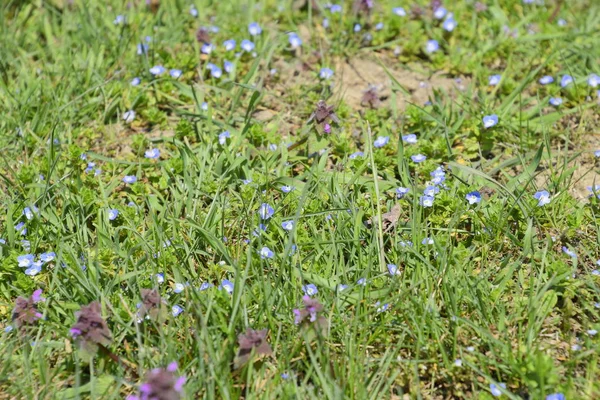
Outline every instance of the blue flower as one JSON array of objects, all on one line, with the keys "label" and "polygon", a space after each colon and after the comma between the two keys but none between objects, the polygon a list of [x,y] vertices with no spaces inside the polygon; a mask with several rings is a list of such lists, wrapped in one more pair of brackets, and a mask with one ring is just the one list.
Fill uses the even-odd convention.
[{"label": "blue flower", "polygon": [[431,54],[439,50],[439,44],[437,40],[428,40],[425,47],[426,52]]},{"label": "blue flower", "polygon": [[202,102],[201,105],[201,110],[206,111],[208,110],[208,103],[206,102]]},{"label": "blue flower", "polygon": [[230,39],[223,42],[223,46],[224,46],[226,51],[231,51],[235,49],[236,45],[236,40],[232,39]]},{"label": "blue flower", "polygon": [[411,160],[416,163],[420,163],[426,160],[426,156],[425,156],[421,154],[419,154],[411,156]]},{"label": "blue flower", "polygon": [[132,184],[136,182],[137,181],[137,177],[134,175],[127,175],[121,180],[125,183],[128,184]]},{"label": "blue flower", "polygon": [[135,77],[131,80],[130,85],[133,86],[137,86],[141,83],[141,79],[139,77]]},{"label": "blue flower", "polygon": [[402,140],[407,143],[410,144],[416,144],[417,142],[417,136],[414,134],[410,134],[402,136]]},{"label": "blue flower", "polygon": [[160,150],[156,148],[153,148],[146,151],[145,152],[145,158],[152,159],[156,159],[160,157]]},{"label": "blue flower", "polygon": [[365,278],[361,278],[357,281],[357,285],[362,286],[366,286],[367,282]]},{"label": "blue flower", "polygon": [[189,11],[191,16],[195,18],[198,17],[198,11],[195,6],[196,5],[191,5],[190,7],[190,11]]},{"label": "blue flower", "polygon": [[401,273],[398,268],[397,265],[393,264],[387,264],[387,268],[390,275],[393,276],[400,275]]},{"label": "blue flower", "polygon": [[398,187],[396,190],[396,194],[398,199],[400,199],[404,197],[405,195],[409,193],[410,189],[408,188],[402,187]]},{"label": "blue flower", "polygon": [[164,283],[165,278],[163,273],[157,273],[155,276],[157,283],[160,284]]},{"label": "blue flower", "polygon": [[450,32],[451,32],[455,29],[457,25],[457,21],[452,17],[450,17],[446,19],[442,25],[442,28],[447,31]]},{"label": "blue flower", "polygon": [[36,207],[32,205],[32,207],[25,207],[23,211],[23,216],[24,214],[27,220],[31,220],[36,216],[34,215],[39,213],[39,209]]},{"label": "blue flower", "polygon": [[0,238],[0,244],[5,245],[6,244],[6,240],[2,238]]},{"label": "blue flower", "polygon": [[495,75],[488,76],[490,77],[488,79],[490,87],[491,86],[495,86],[499,84],[501,79],[501,75],[497,74]]},{"label": "blue flower", "polygon": [[86,174],[87,173],[91,172],[96,165],[95,162],[88,162],[87,166],[85,170]]},{"label": "blue flower", "polygon": [[136,115],[135,111],[131,110],[127,111],[123,114],[123,119],[126,123],[130,123],[134,120]]},{"label": "blue flower", "polygon": [[42,268],[42,262],[34,262],[31,266],[24,271],[25,274],[29,276],[34,276],[41,272]]},{"label": "blue flower", "polygon": [[219,287],[219,289],[224,289],[227,293],[232,294],[234,290],[234,284],[230,281],[226,279],[223,279]]},{"label": "blue flower", "polygon": [[547,75],[540,78],[539,83],[543,85],[546,85],[551,83],[554,82],[554,78],[551,76]]},{"label": "blue flower", "polygon": [[593,336],[594,336],[599,332],[595,329],[590,329],[588,330],[587,331],[588,335]]},{"label": "blue flower", "polygon": [[[355,159],[359,157],[363,157],[364,155],[365,154],[361,151],[359,151],[352,153],[349,157],[349,159]],[[600,153],[600,149],[598,152]]]},{"label": "blue flower", "polygon": [[587,81],[589,86],[595,88],[600,85],[600,76],[599,76],[596,74],[591,74],[588,78],[588,80]]},{"label": "blue flower", "polygon": [[549,104],[556,107],[560,106],[563,102],[562,98],[558,97],[551,97],[549,100]]},{"label": "blue flower", "polygon": [[560,393],[554,393],[546,396],[545,400],[566,400],[566,398],[564,394]]},{"label": "blue flower", "polygon": [[404,8],[400,7],[396,7],[392,9],[392,11],[395,15],[404,17],[404,16],[408,15],[407,14]]},{"label": "blue flower", "polygon": [[159,65],[155,66],[153,66],[149,71],[152,75],[157,76],[162,75],[166,70],[163,66]]},{"label": "blue flower", "polygon": [[234,64],[231,62],[226,60],[224,61],[224,65],[223,67],[226,73],[227,72],[229,74],[233,72],[234,68]]},{"label": "blue flower", "polygon": [[248,184],[252,183],[252,179],[243,179],[242,182],[244,185],[248,185]]},{"label": "blue flower", "polygon": [[470,205],[472,205],[480,203],[481,199],[481,196],[479,192],[477,191],[472,191],[465,196],[466,200],[468,201]]},{"label": "blue flower", "polygon": [[220,67],[213,65],[212,64],[210,70],[212,78],[220,78],[222,75],[222,71]]},{"label": "blue flower", "polygon": [[281,224],[283,229],[289,231],[293,230],[294,226],[294,221],[292,220],[287,220],[289,221],[285,221]]},{"label": "blue flower", "polygon": [[434,197],[430,196],[427,196],[423,195],[425,196],[421,196],[419,200],[421,206],[426,207],[433,207]]},{"label": "blue flower", "polygon": [[339,284],[337,287],[337,291],[340,292],[341,292],[347,289],[348,287],[348,285],[343,284]]},{"label": "blue flower", "polygon": [[319,77],[322,79],[327,80],[333,77],[334,73],[335,72],[331,69],[326,67],[321,68],[321,69],[319,73]]},{"label": "blue flower", "polygon": [[293,186],[285,185],[281,187],[281,191],[285,193],[289,193],[294,190],[295,190],[295,187]]},{"label": "blue flower", "polygon": [[125,23],[125,16],[121,15],[117,15],[114,21],[113,20],[114,25],[120,25]]},{"label": "blue flower", "polygon": [[140,43],[141,44],[137,44],[136,49],[137,55],[140,55],[147,54],[147,53],[149,49],[149,45]]},{"label": "blue flower", "polygon": [[488,115],[484,116],[482,121],[483,121],[484,128],[488,129],[498,124],[498,116],[494,114],[490,115]]},{"label": "blue flower", "polygon": [[266,203],[262,203],[259,209],[259,215],[261,219],[266,220],[272,217],[274,213],[274,209],[268,204]]},{"label": "blue flower", "polygon": [[329,25],[329,20],[328,18],[324,18],[322,22],[322,24],[323,28],[327,29],[328,28],[330,24]]},{"label": "blue flower", "polygon": [[318,291],[317,287],[313,284],[308,284],[301,287],[304,294],[311,297],[317,294],[318,292]]},{"label": "blue flower", "polygon": [[424,245],[430,245],[434,244],[434,240],[431,238],[427,237],[423,239],[421,243]]},{"label": "blue flower", "polygon": [[24,222],[20,222],[14,227],[17,232],[18,232],[22,235],[26,235],[27,233],[27,229]]},{"label": "blue flower", "polygon": [[412,247],[413,245],[414,244],[410,241],[404,241],[402,240],[397,243],[402,247]]},{"label": "blue flower", "polygon": [[375,25],[375,30],[378,31],[383,29],[384,27],[384,26],[383,22],[380,22]]},{"label": "blue flower", "polygon": [[359,24],[355,24],[353,30],[356,33],[361,31],[362,30],[362,26]]},{"label": "blue flower", "polygon": [[200,291],[204,291],[209,289],[210,288],[214,286],[210,283],[208,282],[204,282],[200,285],[199,289]]},{"label": "blue flower", "polygon": [[533,196],[534,198],[538,200],[538,206],[543,206],[550,203],[551,199],[549,192],[543,190],[536,192]]},{"label": "blue flower", "polygon": [[185,285],[181,283],[175,283],[174,285],[173,292],[177,294],[183,292],[185,289]]},{"label": "blue flower", "polygon": [[342,11],[342,6],[337,4],[334,4],[329,7],[331,13],[338,13]]},{"label": "blue flower", "polygon": [[490,390],[492,395],[496,397],[498,397],[502,395],[502,392],[499,387],[503,388],[504,389],[506,388],[506,384],[502,383],[499,383],[498,386],[494,384],[490,384]]},{"label": "blue flower", "polygon": [[172,306],[172,314],[175,318],[176,317],[181,314],[184,310],[181,306],[177,305],[173,305],[175,306]]},{"label": "blue flower", "polygon": [[108,219],[111,221],[115,220],[118,216],[119,215],[119,211],[116,209],[110,209],[108,212]]},{"label": "blue flower", "polygon": [[386,145],[389,141],[390,140],[389,136],[378,136],[375,140],[373,144],[374,147],[376,148],[380,148]]},{"label": "blue flower", "polygon": [[561,18],[557,20],[557,25],[561,27],[563,27],[567,25],[567,21],[566,20]]},{"label": "blue flower", "polygon": [[264,246],[259,252],[260,257],[263,259],[269,259],[273,258],[274,254],[268,247]]},{"label": "blue flower", "polygon": [[224,131],[218,135],[218,140],[220,145],[225,145],[227,141],[228,138],[230,138],[230,132],[228,131]]},{"label": "blue flower", "polygon": [[439,187],[435,186],[429,186],[424,189],[424,195],[427,196],[433,197],[437,194],[438,194],[440,190]]},{"label": "blue flower", "polygon": [[201,52],[204,54],[209,54],[213,52],[214,47],[212,44],[208,43],[204,43],[201,47]]},{"label": "blue flower", "polygon": [[182,75],[182,71],[178,69],[171,69],[170,72],[169,71],[171,77],[176,79],[180,77]]},{"label": "blue flower", "polygon": [[292,32],[293,33],[289,33],[288,37],[289,43],[293,50],[301,46],[303,42],[302,41],[301,39],[296,33]]},{"label": "blue flower", "polygon": [[560,83],[561,87],[564,88],[572,83],[573,83],[573,78],[569,75],[563,75]]},{"label": "blue flower", "polygon": [[434,10],[433,15],[436,19],[442,19],[446,16],[448,12],[445,8],[440,6],[441,7],[438,7]]},{"label": "blue flower", "polygon": [[565,246],[563,246],[562,249],[562,251],[570,257],[575,259],[577,258],[577,254],[576,253]]},{"label": "blue flower", "polygon": [[24,268],[30,267],[33,264],[34,260],[34,255],[30,254],[25,254],[27,255],[21,255],[17,257],[18,266]]},{"label": "blue flower", "polygon": [[262,32],[262,30],[259,24],[255,22],[253,22],[248,25],[248,30],[251,36],[256,36],[261,34]]},{"label": "blue flower", "polygon": [[251,41],[245,39],[245,40],[242,41],[240,46],[244,51],[249,52],[253,51],[255,47],[255,44]]}]

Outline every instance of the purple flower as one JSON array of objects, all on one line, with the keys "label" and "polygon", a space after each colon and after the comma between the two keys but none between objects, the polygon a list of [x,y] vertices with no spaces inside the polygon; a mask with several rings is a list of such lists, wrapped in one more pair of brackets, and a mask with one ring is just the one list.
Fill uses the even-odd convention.
[{"label": "purple flower", "polygon": [[549,192],[543,190],[535,193],[533,197],[538,200],[538,206],[540,207],[550,203],[551,199]]},{"label": "purple flower", "polygon": [[261,34],[262,32],[262,30],[259,24],[255,22],[249,23],[248,30],[251,36],[256,36]]},{"label": "purple flower", "polygon": [[132,184],[136,182],[137,181],[137,177],[134,175],[127,175],[121,180],[125,183],[128,184]]},{"label": "purple flower", "polygon": [[549,100],[549,104],[555,107],[556,107],[560,106],[563,102],[563,100],[559,97],[551,97]]},{"label": "purple flower", "polygon": [[484,128],[488,129],[498,124],[498,116],[494,114],[490,115],[487,115],[483,117],[483,122]]},{"label": "purple flower", "polygon": [[42,291],[41,289],[36,289],[29,298],[19,297],[16,299],[14,308],[12,314],[12,320],[16,328],[20,330],[22,334],[26,334],[29,328],[35,326],[38,320],[42,318],[42,314],[38,311],[36,304],[45,300],[41,297]]},{"label": "purple flower", "polygon": [[563,75],[560,83],[561,87],[564,88],[574,82],[573,78],[570,75]]},{"label": "purple flower", "polygon": [[400,199],[404,197],[405,195],[409,193],[410,189],[408,188],[402,187],[398,187],[396,190],[396,194],[398,199]]},{"label": "purple flower", "polygon": [[479,192],[478,191],[475,191],[468,193],[465,197],[471,206],[472,205],[480,203],[481,199],[481,196]]},{"label": "purple flower", "polygon": [[267,329],[257,331],[247,327],[246,334],[238,334],[238,340],[239,346],[238,352],[234,361],[234,366],[236,370],[247,363],[253,355],[258,356],[270,356],[272,353],[272,348],[266,340],[266,337],[268,333]]},{"label": "purple flower", "polygon": [[311,297],[317,294],[318,292],[318,291],[317,287],[313,284],[308,284],[301,287],[304,294]]},{"label": "purple flower", "polygon": [[435,197],[429,196],[421,196],[419,200],[421,206],[426,207],[431,207],[433,206],[434,198]]},{"label": "purple flower", "polygon": [[322,316],[317,315],[323,310],[323,305],[317,300],[306,295],[302,298],[304,305],[304,309],[294,309],[293,311],[295,318],[294,323],[297,325],[303,324],[306,325],[312,325],[317,328],[324,329],[327,327],[327,319]]},{"label": "purple flower", "polygon": [[140,395],[138,396],[134,395],[128,396],[126,400],[179,400],[181,397],[182,388],[186,381],[185,376],[176,377],[174,373],[178,367],[177,362],[173,362],[168,365],[166,369],[157,368],[150,371],[146,377],[146,382],[139,386]]},{"label": "purple flower", "polygon": [[543,85],[546,85],[551,83],[554,82],[554,78],[551,76],[547,75],[540,78],[539,83]]},{"label": "purple flower", "polygon": [[378,136],[375,140],[373,144],[374,147],[376,148],[380,148],[386,145],[389,141],[390,140],[389,136]]},{"label": "purple flower", "polygon": [[141,303],[138,304],[138,310],[137,314],[139,318],[143,318],[147,316],[152,319],[158,318],[160,313],[164,311],[164,300],[162,300],[157,289],[141,289]]},{"label": "purple flower", "polygon": [[491,86],[495,86],[499,84],[501,80],[501,75],[495,74],[497,75],[493,75],[489,76],[488,81],[489,79],[489,85]]},{"label": "purple flower", "polygon": [[86,306],[82,306],[80,310],[75,313],[76,322],[73,326],[70,331],[73,338],[79,341],[82,348],[89,351],[94,351],[97,345],[107,346],[112,340],[110,331],[106,322],[101,315],[101,307],[99,302],[95,301]]},{"label": "purple flower", "polygon": [[274,209],[268,204],[266,203],[262,203],[259,209],[259,215],[261,219],[266,220],[272,217],[274,213]]},{"label": "purple flower", "polygon": [[270,259],[274,257],[274,252],[269,249],[268,247],[264,246],[259,252],[261,259]]},{"label": "purple flower", "polygon": [[420,163],[426,160],[426,156],[425,156],[421,154],[419,154],[411,156],[411,160],[416,163]]},{"label": "purple flower", "polygon": [[439,50],[439,44],[437,40],[428,40],[425,47],[425,51],[430,54],[435,52]]},{"label": "purple flower", "polygon": [[144,157],[150,159],[156,159],[160,157],[160,150],[156,148],[153,148],[146,151],[145,152]]}]

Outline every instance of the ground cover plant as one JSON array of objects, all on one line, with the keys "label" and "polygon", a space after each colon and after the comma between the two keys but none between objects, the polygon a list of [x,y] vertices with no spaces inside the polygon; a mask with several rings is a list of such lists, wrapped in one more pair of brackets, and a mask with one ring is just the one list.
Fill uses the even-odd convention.
[{"label": "ground cover plant", "polygon": [[600,289],[599,213],[600,189],[600,5],[597,1],[507,0],[468,1],[374,0],[339,1],[301,0],[216,1],[203,0],[10,0],[0,3],[0,203],[0,398],[15,399],[285,399],[289,398],[366,399],[600,399],[599,369]]}]

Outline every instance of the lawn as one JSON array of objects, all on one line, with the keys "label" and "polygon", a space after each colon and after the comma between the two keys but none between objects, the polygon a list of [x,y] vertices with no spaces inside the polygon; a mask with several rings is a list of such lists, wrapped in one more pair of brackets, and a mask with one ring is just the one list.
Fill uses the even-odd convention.
[{"label": "lawn", "polygon": [[486,0],[482,1],[326,0],[5,0],[0,6],[0,202],[4,211],[0,217],[0,399],[421,399],[600,399],[600,218],[600,3],[592,0]]}]

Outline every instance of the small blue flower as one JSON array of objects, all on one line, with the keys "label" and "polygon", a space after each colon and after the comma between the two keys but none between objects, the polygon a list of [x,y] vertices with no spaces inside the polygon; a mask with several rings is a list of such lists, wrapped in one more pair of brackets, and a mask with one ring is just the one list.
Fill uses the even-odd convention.
[{"label": "small blue flower", "polygon": [[554,82],[554,78],[551,76],[547,75],[540,78],[539,83],[543,85],[546,85],[551,83]]},{"label": "small blue flower", "polygon": [[596,150],[594,153],[594,155],[596,158],[600,158],[600,150]]},{"label": "small blue flower", "polygon": [[234,290],[234,284],[230,281],[226,279],[223,279],[219,287],[219,289],[224,289],[227,293],[232,294]]},{"label": "small blue flower", "polygon": [[378,136],[374,141],[373,146],[376,148],[380,148],[386,145],[389,141],[390,140],[389,136]]},{"label": "small blue flower", "polygon": [[375,25],[375,30],[378,31],[383,29],[384,27],[384,26],[383,22],[380,22]]},{"label": "small blue flower", "polygon": [[27,233],[27,229],[24,222],[20,222],[14,227],[17,232],[18,232],[22,235],[26,235]]},{"label": "small blue flower", "polygon": [[130,123],[134,121],[136,115],[135,111],[131,110],[124,112],[122,119],[127,123]]},{"label": "small blue flower", "polygon": [[299,48],[302,44],[303,43],[301,38],[295,33],[294,34],[293,32],[288,35],[288,39],[289,43],[293,50],[294,49]]},{"label": "small blue flower", "polygon": [[252,183],[252,179],[243,179],[242,182],[244,185],[248,185],[248,184]]},{"label": "small blue flower", "polygon": [[494,384],[490,384],[490,390],[492,395],[496,397],[498,397],[502,395],[502,392],[499,387],[503,388],[504,389],[506,388],[506,384],[502,383],[499,383],[498,386]]},{"label": "small blue flower", "polygon": [[182,71],[178,69],[171,69],[169,72],[171,77],[176,79],[182,76]]},{"label": "small blue flower", "polygon": [[318,292],[318,291],[317,287],[313,284],[308,284],[301,287],[304,294],[311,297],[317,294]]},{"label": "small blue flower", "polygon": [[599,76],[596,74],[591,74],[588,78],[587,82],[590,87],[595,88],[600,85],[600,76]]},{"label": "small blue flower", "polygon": [[460,359],[456,359],[454,362],[454,366],[459,367],[463,366],[462,365],[462,360]]},{"label": "small blue flower", "polygon": [[0,238],[0,244],[5,245],[6,244],[6,240],[2,238]]},{"label": "small blue flower", "polygon": [[281,224],[283,229],[288,231],[292,231],[294,227],[294,221],[292,220],[288,220],[290,221],[285,221]]},{"label": "small blue flower", "polygon": [[417,136],[414,134],[410,134],[402,136],[402,140],[407,143],[410,144],[416,144],[417,142]]},{"label": "small blue flower", "polygon": [[184,291],[185,289],[185,285],[181,283],[175,283],[174,285],[173,292],[177,294],[178,294]]},{"label": "small blue flower", "polygon": [[447,31],[450,32],[451,32],[455,29],[457,25],[457,21],[452,17],[448,18],[447,18],[442,25],[442,28]]},{"label": "small blue flower", "polygon": [[488,115],[484,116],[482,121],[483,121],[484,128],[488,129],[498,124],[498,116],[494,114],[490,115]]},{"label": "small blue flower", "polygon": [[587,331],[588,335],[593,336],[594,336],[599,332],[595,329],[590,329],[588,330]]},{"label": "small blue flower", "polygon": [[33,264],[34,260],[34,255],[30,254],[25,254],[27,255],[21,255],[17,257],[18,266],[24,268],[30,267]]},{"label": "small blue flower", "polygon": [[261,34],[262,32],[262,30],[259,24],[255,22],[253,22],[248,25],[248,30],[251,36],[256,36]]},{"label": "small blue flower", "polygon": [[125,16],[121,15],[117,15],[114,21],[113,20],[114,25],[121,25],[125,23]]},{"label": "small blue flower", "polygon": [[223,45],[226,51],[231,51],[235,49],[236,45],[236,40],[232,39],[230,39],[223,42]]},{"label": "small blue flower", "polygon": [[472,191],[465,196],[466,200],[468,201],[470,205],[472,205],[480,203],[481,199],[481,196],[479,192],[477,191]]},{"label": "small blue flower", "polygon": [[274,213],[274,209],[268,204],[266,203],[262,203],[259,209],[259,215],[261,219],[266,220],[272,217]]},{"label": "small blue flower", "polygon": [[439,44],[437,40],[428,40],[425,47],[426,52],[431,54],[439,50]]},{"label": "small blue flower", "polygon": [[227,139],[231,137],[229,131],[224,131],[218,135],[218,140],[220,145],[225,145],[227,141]]},{"label": "small blue flower", "polygon": [[153,148],[146,151],[145,152],[145,158],[152,159],[156,159],[160,157],[160,150],[156,148]]},{"label": "small blue flower", "polygon": [[198,17],[198,11],[195,6],[196,5],[191,5],[190,7],[190,11],[189,11],[191,16],[195,18]]},{"label": "small blue flower", "polygon": [[131,80],[130,85],[133,86],[137,86],[141,83],[141,79],[139,77],[135,77]]},{"label": "small blue flower", "polygon": [[173,305],[175,306],[172,306],[172,315],[175,317],[179,316],[184,310],[181,306],[177,305]]},{"label": "small blue flower", "polygon": [[421,154],[419,154],[411,156],[411,160],[416,163],[420,163],[426,160],[426,156],[425,156]]},{"label": "small blue flower", "polygon": [[260,257],[263,259],[270,259],[274,257],[274,252],[269,249],[268,247],[264,246],[259,252]]},{"label": "small blue flower", "polygon": [[289,374],[284,372],[285,373],[281,373],[280,377],[285,380],[289,379],[290,375],[289,377]]},{"label": "small blue flower", "polygon": [[444,18],[447,14],[448,12],[446,8],[439,6],[441,7],[438,7],[434,10],[433,15],[435,18],[440,20]]},{"label": "small blue flower", "polygon": [[137,181],[137,177],[134,175],[127,175],[121,180],[125,183],[128,184],[132,184],[136,182]]},{"label": "small blue flower", "polygon": [[140,43],[141,44],[137,44],[136,48],[136,52],[138,56],[139,55],[147,54],[149,49],[149,45]]},{"label": "small blue flower", "polygon": [[86,173],[88,173],[92,171],[96,165],[95,162],[88,162],[87,166],[85,170]]},{"label": "small blue flower", "polygon": [[438,194],[440,190],[439,187],[435,186],[429,186],[424,189],[424,195],[427,196],[433,197],[437,194]]},{"label": "small blue flower", "polygon": [[356,33],[361,31],[362,30],[362,26],[359,24],[355,24],[353,30]]},{"label": "small blue flower", "polygon": [[200,285],[199,290],[202,291],[208,290],[210,288],[214,286],[212,284],[208,282],[205,282]]},{"label": "small blue flower", "polygon": [[550,203],[551,202],[551,198],[550,193],[545,190],[544,190],[536,192],[533,196],[534,198],[538,200],[538,206],[545,206],[545,205]]},{"label": "small blue flower", "polygon": [[24,272],[26,275],[30,276],[34,276],[41,272],[42,268],[42,263],[40,262],[34,262],[31,267],[27,268]]},{"label": "small blue flower", "polygon": [[333,77],[334,73],[335,72],[331,69],[326,67],[321,68],[321,69],[319,73],[319,77],[322,79],[327,80]]},{"label": "small blue flower", "polygon": [[393,264],[387,264],[387,268],[390,275],[393,276],[400,275],[401,273],[398,268],[397,265]]},{"label": "small blue flower", "polygon": [[348,285],[343,284],[339,284],[337,287],[337,291],[340,292],[341,292],[347,289],[348,287]]},{"label": "small blue flower", "polygon": [[24,214],[27,220],[31,220],[36,216],[34,215],[39,213],[39,209],[37,207],[33,206],[31,208],[29,207],[25,207],[23,211],[23,216]]},{"label": "small blue flower", "polygon": [[240,46],[242,49],[243,50],[247,52],[251,52],[254,50],[255,46],[255,44],[251,41],[245,39],[245,40],[242,41]]},{"label": "small blue flower", "polygon": [[220,67],[216,66],[213,65],[212,68],[210,68],[211,75],[212,77],[217,79],[221,77],[222,75],[222,71]]},{"label": "small blue flower", "polygon": [[375,305],[377,308],[376,312],[380,313],[388,310],[390,305],[389,303],[386,303],[382,305],[381,306],[379,300]]},{"label": "small blue flower", "polygon": [[201,105],[201,110],[206,111],[208,110],[208,103],[206,102],[202,102]]},{"label": "small blue flower", "polygon": [[402,247],[412,247],[413,245],[414,244],[410,241],[405,241],[401,240],[397,243]]},{"label": "small blue flower", "polygon": [[285,185],[281,187],[281,191],[285,193],[289,193],[294,190],[295,190],[295,187],[293,186]]},{"label": "small blue flower", "polygon": [[[349,157],[349,159],[355,159],[359,157],[363,157],[364,155],[365,154],[361,151],[359,151],[352,153]],[[599,152],[600,154],[600,149]]]},{"label": "small blue flower", "polygon": [[4,330],[5,333],[9,333],[14,329],[13,325],[9,325],[5,327]]},{"label": "small blue flower", "polygon": [[577,258],[577,254],[576,253],[565,246],[563,246],[562,249],[562,251],[570,257],[575,259]]},{"label": "small blue flower", "polygon": [[226,73],[230,74],[232,73],[234,69],[234,65],[232,62],[225,60],[224,62],[223,69],[224,69]]},{"label": "small blue flower", "polygon": [[357,285],[362,286],[366,286],[367,283],[366,278],[361,278],[357,281]]},{"label": "small blue flower", "polygon": [[119,211],[116,209],[110,209],[108,212],[108,219],[111,221],[115,220],[118,216],[119,215]]},{"label": "small blue flower", "polygon": [[434,197],[430,196],[427,196],[423,195],[425,196],[421,196],[419,200],[421,206],[426,207],[433,207]]},{"label": "small blue flower", "polygon": [[328,18],[324,18],[322,22],[322,24],[323,28],[328,29],[330,25],[329,20]]},{"label": "small blue flower", "polygon": [[567,21],[566,20],[561,18],[557,20],[557,25],[561,27],[563,27],[567,25]]},{"label": "small blue flower", "polygon": [[166,70],[163,66],[159,65],[155,66],[153,66],[149,71],[152,75],[157,76],[159,76],[163,74]]},{"label": "small blue flower", "polygon": [[572,83],[573,83],[573,78],[569,75],[563,75],[560,83],[561,87],[564,88]]},{"label": "small blue flower", "polygon": [[501,80],[501,75],[497,74],[496,75],[492,75],[488,77],[489,85],[491,86],[495,86],[499,84]]},{"label": "small blue flower", "polygon": [[549,104],[555,107],[556,107],[560,106],[563,102],[562,98],[558,97],[551,97],[549,100]]},{"label": "small blue flower", "polygon": [[206,54],[211,54],[214,49],[214,45],[213,45],[209,43],[204,43],[201,47],[201,53]]},{"label": "small blue flower", "polygon": [[392,9],[392,11],[395,15],[403,17],[407,15],[407,14],[404,8],[400,7],[396,7]]},{"label": "small blue flower", "polygon": [[409,193],[410,189],[408,188],[402,187],[398,187],[396,190],[396,194],[398,199],[402,199],[405,195]]},{"label": "small blue flower", "polygon": [[338,13],[342,11],[342,6],[337,4],[334,4],[329,7],[331,13]]},{"label": "small blue flower", "polygon": [[545,400],[566,400],[566,398],[564,394],[560,393],[554,393],[546,396]]},{"label": "small blue flower", "polygon": [[421,243],[424,245],[430,245],[434,244],[434,240],[431,238],[427,237],[423,239]]}]

